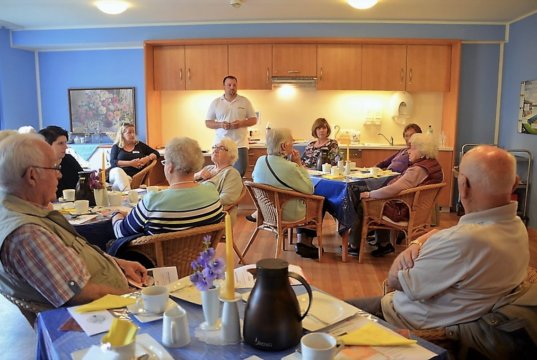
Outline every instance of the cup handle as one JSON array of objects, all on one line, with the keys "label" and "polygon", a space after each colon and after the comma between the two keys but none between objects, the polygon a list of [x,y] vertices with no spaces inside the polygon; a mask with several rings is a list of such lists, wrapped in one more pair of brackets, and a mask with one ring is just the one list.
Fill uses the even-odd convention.
[{"label": "cup handle", "polygon": [[307,315],[311,306],[312,300],[312,292],[311,288],[304,278],[298,274],[293,272],[289,272],[287,276],[297,280],[305,287],[308,293],[309,299],[308,307],[307,308],[303,315],[301,316],[300,320],[303,320]]}]

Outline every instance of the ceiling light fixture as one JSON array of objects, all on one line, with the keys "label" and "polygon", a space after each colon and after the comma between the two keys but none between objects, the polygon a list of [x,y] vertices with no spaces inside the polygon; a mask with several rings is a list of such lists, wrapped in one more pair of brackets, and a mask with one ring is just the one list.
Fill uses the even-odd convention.
[{"label": "ceiling light fixture", "polygon": [[107,14],[115,15],[120,14],[127,10],[128,6],[129,8],[129,3],[125,1],[119,0],[100,0],[102,1],[97,1],[95,4],[99,10]]},{"label": "ceiling light fixture", "polygon": [[235,8],[237,8],[241,6],[242,4],[242,0],[229,0],[229,4]]},{"label": "ceiling light fixture", "polygon": [[347,3],[352,7],[358,9],[368,9],[372,7],[377,4],[378,0],[347,0]]}]

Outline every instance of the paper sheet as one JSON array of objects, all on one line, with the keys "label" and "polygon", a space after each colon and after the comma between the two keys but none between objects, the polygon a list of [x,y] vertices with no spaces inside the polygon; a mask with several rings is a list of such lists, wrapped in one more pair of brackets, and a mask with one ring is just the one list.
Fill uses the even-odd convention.
[{"label": "paper sheet", "polygon": [[69,307],[68,310],[70,314],[77,322],[87,335],[90,336],[101,333],[106,332],[110,329],[112,322],[114,318],[111,313],[106,310],[90,312],[83,313],[79,313],[74,310],[79,306],[74,307]]}]

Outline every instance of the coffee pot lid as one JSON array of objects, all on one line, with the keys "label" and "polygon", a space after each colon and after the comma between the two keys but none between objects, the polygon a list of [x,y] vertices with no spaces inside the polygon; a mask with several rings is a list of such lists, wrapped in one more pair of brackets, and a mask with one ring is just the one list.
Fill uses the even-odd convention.
[{"label": "coffee pot lid", "polygon": [[288,272],[288,267],[289,265],[287,261],[281,259],[273,258],[269,258],[265,259],[259,260],[256,264],[257,275],[280,276],[287,276]]}]

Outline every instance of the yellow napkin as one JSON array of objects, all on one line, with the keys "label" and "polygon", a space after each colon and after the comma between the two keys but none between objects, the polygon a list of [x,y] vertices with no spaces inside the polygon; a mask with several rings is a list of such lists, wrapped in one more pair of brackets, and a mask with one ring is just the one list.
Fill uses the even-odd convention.
[{"label": "yellow napkin", "polygon": [[358,345],[381,346],[394,346],[415,344],[418,341],[405,338],[402,336],[397,334],[374,323],[369,322],[360,328],[339,338],[346,345]]},{"label": "yellow napkin", "polygon": [[339,179],[343,179],[346,178],[342,175],[337,175],[327,174],[322,176],[323,178],[335,180]]},{"label": "yellow napkin", "polygon": [[114,318],[110,329],[107,334],[102,337],[101,343],[110,343],[111,346],[122,346],[130,344],[134,341],[138,328],[131,322],[127,320],[123,320],[118,318]]},{"label": "yellow napkin", "polygon": [[108,294],[103,297],[92,302],[81,306],[75,310],[79,313],[94,311],[110,309],[119,308],[136,303],[136,299],[132,298],[127,298],[116,295],[112,295]]}]

